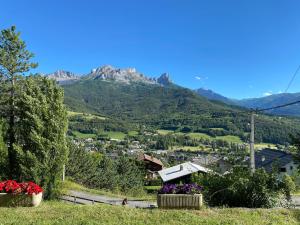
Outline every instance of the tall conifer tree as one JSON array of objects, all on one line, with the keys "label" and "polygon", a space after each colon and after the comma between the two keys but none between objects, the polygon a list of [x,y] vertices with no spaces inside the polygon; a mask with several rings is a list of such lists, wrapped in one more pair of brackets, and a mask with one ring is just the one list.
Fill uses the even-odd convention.
[{"label": "tall conifer tree", "polygon": [[22,76],[32,68],[36,68],[37,64],[30,61],[33,56],[33,54],[27,50],[25,42],[20,39],[20,33],[15,31],[16,29],[13,25],[11,28],[5,29],[1,31],[0,36],[0,95],[1,96],[0,103],[1,106],[0,111],[2,115],[7,119],[8,127],[7,134],[8,154],[9,170],[9,174],[11,178],[18,178],[20,174],[20,171],[18,171],[17,162],[16,150],[14,149],[14,145],[16,141],[15,131],[16,111],[15,103],[16,97],[16,84],[22,77]]}]

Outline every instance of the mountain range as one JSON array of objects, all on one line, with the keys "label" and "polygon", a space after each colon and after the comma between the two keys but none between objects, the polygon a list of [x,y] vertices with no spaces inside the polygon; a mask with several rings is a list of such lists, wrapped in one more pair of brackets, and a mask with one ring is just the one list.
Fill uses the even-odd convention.
[{"label": "mountain range", "polygon": [[54,79],[61,84],[69,84],[75,82],[79,80],[93,80],[114,81],[126,84],[135,83],[154,84],[158,84],[164,86],[168,85],[172,83],[168,74],[164,72],[160,77],[156,78],[149,77],[139,72],[134,68],[129,68],[123,69],[115,68],[109,64],[104,66],[100,67],[91,70],[91,72],[81,76],[71,72],[63,70],[59,70],[55,72],[50,74],[44,75],[49,78]]},{"label": "mountain range", "polygon": [[[63,70],[59,70],[53,73],[44,75],[52,79],[54,79],[62,85],[69,85],[73,83],[78,81],[89,80],[100,80],[110,82],[114,81],[118,83],[127,84],[137,83],[144,84],[158,85],[163,86],[174,85],[171,80],[169,74],[164,73],[157,78],[147,76],[139,72],[134,68],[127,68],[125,69],[115,68],[109,65],[106,65],[92,70],[88,73],[84,75],[80,75],[67,71]],[[300,99],[300,93],[288,93],[276,94],[264,97],[259,98],[255,98],[245,99],[240,100],[228,98],[209,89],[200,88],[194,91],[199,95],[213,101],[217,101],[222,102],[229,105],[235,106],[239,106],[251,109],[252,108],[256,109],[267,108],[271,107],[285,104],[296,101]],[[282,108],[269,111],[267,113],[276,115],[295,116],[300,116],[300,104]]]},{"label": "mountain range", "polygon": [[[56,80],[61,84],[64,89],[65,97],[65,103],[69,110],[77,112],[87,112],[101,115],[114,120],[134,124],[138,127],[147,127],[153,129],[161,129],[174,130],[184,132],[196,132],[205,133],[213,136],[232,135],[240,137],[242,140],[247,141],[249,137],[249,115],[245,109],[235,104],[231,104],[231,100],[216,94],[211,91],[204,97],[199,93],[172,83],[169,75],[165,73],[157,78],[146,76],[139,72],[134,68],[122,69],[115,68],[111,66],[104,66],[93,70],[85,75],[79,76],[73,73],[62,71],[46,75],[48,77]],[[256,139],[258,142],[275,143],[284,143],[288,141],[290,132],[296,133],[300,131],[300,120],[260,115],[256,120]],[[91,121],[90,127],[95,127],[94,121]],[[209,95],[215,97],[211,102]]]},{"label": "mountain range", "polygon": [[[278,106],[286,104],[300,100],[300,93],[286,93],[276,94],[268,96],[257,98],[244,99],[240,100],[228,98],[211,90],[201,88],[194,91],[201,96],[208,98],[210,100],[223,102],[230,105],[235,105],[252,109],[260,109]],[[267,113],[276,115],[293,116],[300,116],[300,104],[290,106],[286,107],[267,111]]]}]

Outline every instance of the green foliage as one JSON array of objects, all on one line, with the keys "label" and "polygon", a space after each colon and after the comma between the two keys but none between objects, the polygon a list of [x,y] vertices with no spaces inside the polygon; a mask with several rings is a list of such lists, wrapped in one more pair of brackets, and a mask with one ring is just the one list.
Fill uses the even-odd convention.
[{"label": "green foliage", "polygon": [[18,83],[20,91],[15,101],[16,109],[15,114],[18,119],[15,123],[15,131],[16,141],[13,148],[17,150],[17,164],[14,165],[20,172],[18,179],[27,180],[32,180],[44,187],[46,198],[53,198],[55,194],[55,190],[62,174],[62,166],[66,163],[67,155],[66,137],[67,125],[67,115],[66,110],[63,104],[63,90],[57,86],[55,82],[39,76],[31,76]]},{"label": "green foliage", "polygon": [[3,121],[0,120],[0,179],[3,179],[7,177],[7,173],[6,169],[8,166],[8,154],[7,150],[6,145],[3,138],[4,134],[4,130]]},{"label": "green foliage", "polygon": [[292,189],[289,179],[281,181],[276,174],[268,174],[262,169],[256,170],[252,177],[248,169],[242,168],[235,168],[234,171],[225,175],[209,174],[202,177],[198,178],[197,182],[204,186],[204,196],[207,203],[211,206],[245,207],[250,208],[270,208],[280,204],[281,196],[283,191],[287,198],[288,198]]},{"label": "green foliage", "polygon": [[20,174],[19,168],[16,166],[17,162],[17,149],[14,147],[16,142],[16,129],[15,125],[16,121],[16,110],[18,110],[15,103],[18,96],[16,82],[22,79],[22,75],[27,72],[32,68],[36,68],[37,64],[30,61],[33,56],[33,54],[27,50],[25,42],[20,39],[20,33],[15,31],[17,30],[13,25],[11,28],[5,29],[1,31],[0,36],[0,107],[0,111],[2,115],[7,121],[8,127],[7,132],[8,154],[8,159],[9,177],[13,178],[17,178]]},{"label": "green foliage", "polygon": [[291,150],[295,153],[294,156],[297,161],[300,162],[300,132],[292,135],[291,134],[292,143],[291,141],[292,146],[294,146]]},{"label": "green foliage", "polygon": [[66,169],[66,175],[70,177],[77,182],[81,183],[91,188],[104,189],[112,191],[124,193],[139,194],[142,192],[143,186],[143,175],[141,172],[141,168],[138,162],[134,159],[129,158],[125,156],[120,157],[118,160],[114,161],[106,156],[100,157],[98,153],[86,152],[83,148],[75,146],[70,143],[70,149],[69,160]]},{"label": "green foliage", "polygon": [[122,156],[117,160],[116,165],[116,169],[118,176],[118,186],[122,192],[127,193],[132,192],[132,193],[136,192],[140,192],[143,188],[143,183],[144,185],[143,179],[143,175],[141,167],[138,162],[134,159],[129,158],[125,156]]},{"label": "green foliage", "polygon": [[96,175],[92,181],[93,182],[89,185],[92,187],[95,187],[101,189],[112,190],[116,190],[118,186],[118,174],[116,170],[116,166],[114,162],[109,158],[106,155],[99,163],[97,167]]},{"label": "green foliage", "polygon": [[100,157],[98,153],[92,154],[90,153],[85,151],[83,147],[79,146],[76,145],[70,142],[68,144],[69,150],[68,161],[66,167],[66,176],[72,177],[75,180],[80,183],[86,183],[86,184],[95,177],[97,166],[97,164],[100,159]]},{"label": "green foliage", "polygon": [[283,178],[283,181],[282,188],[288,200],[291,200],[291,193],[293,193],[296,189],[296,185],[291,176],[285,174]]}]

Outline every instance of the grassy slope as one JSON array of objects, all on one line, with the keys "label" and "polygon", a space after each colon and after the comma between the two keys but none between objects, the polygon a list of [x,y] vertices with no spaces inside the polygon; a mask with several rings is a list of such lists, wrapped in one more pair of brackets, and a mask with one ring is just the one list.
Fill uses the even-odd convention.
[{"label": "grassy slope", "polygon": [[[85,187],[77,183],[67,180],[63,183],[62,184],[62,193],[66,194],[71,190],[79,191],[92,194],[99,195],[103,195],[112,197],[121,198],[122,199],[127,198],[130,200],[139,200],[156,201],[156,195],[152,194],[142,193],[136,193],[135,191],[134,195],[129,195],[131,194],[125,195],[121,193],[113,192],[107,190],[99,189],[93,189]],[[158,186],[155,186],[156,190],[158,189]]]},{"label": "grassy slope", "polygon": [[74,131],[72,132],[75,137],[78,138],[86,139],[87,138],[96,138],[97,135],[95,134],[88,134],[82,133],[78,131]]},{"label": "grassy slope", "polygon": [[49,225],[56,224],[62,225],[67,224],[90,224],[121,225],[129,224],[134,225],[139,224],[144,225],[151,224],[170,224],[174,225],[181,224],[187,225],[210,224],[258,224],[262,225],[267,224],[299,224],[300,220],[300,210],[294,210],[279,209],[269,210],[262,209],[258,210],[238,209],[206,209],[201,211],[171,210],[156,210],[133,209],[125,207],[104,205],[84,206],[74,205],[61,202],[43,202],[41,206],[36,208],[0,208],[0,224],[22,224],[26,225],[33,224]]},{"label": "grassy slope", "polygon": [[161,130],[157,130],[158,133],[162,135],[172,134],[183,135],[187,135],[191,137],[191,138],[198,139],[202,139],[200,138],[212,140],[217,139],[224,140],[229,142],[238,143],[242,143],[242,141],[239,137],[230,135],[225,136],[221,136],[215,137],[215,138],[203,133],[190,133],[174,132],[169,130],[165,130],[159,129]]}]

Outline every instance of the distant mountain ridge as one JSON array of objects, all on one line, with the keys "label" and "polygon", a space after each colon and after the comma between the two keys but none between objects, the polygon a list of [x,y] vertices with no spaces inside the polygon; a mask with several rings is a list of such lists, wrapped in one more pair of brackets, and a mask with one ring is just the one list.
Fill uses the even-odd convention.
[{"label": "distant mountain ridge", "polygon": [[[243,100],[230,99],[224,96],[214,92],[211,90],[206,90],[201,88],[194,91],[197,92],[196,93],[211,100],[220,101],[230,105],[236,105],[248,108],[259,109],[267,108],[281,105],[293,102],[300,100],[300,93],[286,93],[276,94],[264,97],[259,98],[241,99]],[[294,105],[278,109],[268,111],[267,113],[276,115],[293,116],[300,116],[300,104]]]},{"label": "distant mountain ridge", "polygon": [[[91,72],[81,76],[77,74],[67,71],[63,70],[59,70],[53,73],[45,75],[48,78],[56,80],[59,84],[64,85],[69,85],[80,81],[89,80],[98,80],[108,82],[113,82],[126,85],[133,84],[137,84],[167,86],[173,85],[169,74],[163,73],[160,77],[156,78],[147,76],[139,72],[134,68],[128,68],[122,69],[118,68],[108,65],[93,69],[92,68]],[[296,93],[278,94],[265,97],[239,100],[233,99],[228,98],[211,90],[209,90],[202,88],[193,91],[198,95],[204,97],[209,100],[217,101],[225,103],[225,104],[239,106],[249,108],[258,108],[258,109],[271,107],[280,105],[300,100],[300,93]],[[270,111],[268,113],[277,115],[294,116],[300,116],[300,104],[291,106]]]},{"label": "distant mountain ridge", "polygon": [[[249,108],[257,108],[259,109],[272,107],[286,104],[300,100],[300,93],[283,93],[281,94],[276,94],[264,97],[239,100],[237,103],[238,105]],[[266,112],[269,113],[277,115],[296,116],[300,116],[300,104],[295,104],[297,105],[293,105],[286,107],[277,109]]]},{"label": "distant mountain ridge", "polygon": [[113,81],[126,84],[135,83],[154,84],[158,84],[164,86],[172,84],[170,77],[167,73],[163,73],[160,77],[156,78],[146,76],[138,71],[134,68],[127,68],[125,69],[115,68],[109,65],[104,66],[100,67],[91,70],[91,72],[85,75],[80,76],[68,71],[60,70],[50,74],[44,75],[49,78],[57,81],[61,84],[65,84],[71,82],[82,80],[94,80]]},{"label": "distant mountain ridge", "polygon": [[211,90],[202,88],[198,88],[200,89],[196,89],[195,91],[197,94],[210,100],[220,101],[230,105],[235,105],[236,100],[230,99],[226,97]]}]

